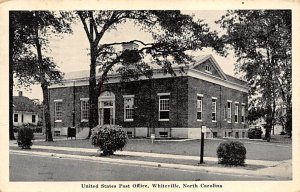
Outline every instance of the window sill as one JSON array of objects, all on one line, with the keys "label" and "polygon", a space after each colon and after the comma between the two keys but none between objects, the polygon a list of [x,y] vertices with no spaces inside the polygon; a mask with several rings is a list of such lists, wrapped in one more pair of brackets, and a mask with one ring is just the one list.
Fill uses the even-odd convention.
[{"label": "window sill", "polygon": [[169,121],[169,119],[160,119],[157,121]]},{"label": "window sill", "polygon": [[128,119],[124,120],[124,122],[133,122],[135,120],[131,119]]},{"label": "window sill", "polygon": [[203,122],[203,120],[201,120],[197,119],[197,122]]},{"label": "window sill", "polygon": [[88,122],[88,120],[87,119],[83,119],[83,120],[80,121],[82,122]]},{"label": "window sill", "polygon": [[213,121],[211,122],[216,123],[218,121]]},{"label": "window sill", "polygon": [[62,122],[62,120],[55,120],[56,124],[58,122]]}]

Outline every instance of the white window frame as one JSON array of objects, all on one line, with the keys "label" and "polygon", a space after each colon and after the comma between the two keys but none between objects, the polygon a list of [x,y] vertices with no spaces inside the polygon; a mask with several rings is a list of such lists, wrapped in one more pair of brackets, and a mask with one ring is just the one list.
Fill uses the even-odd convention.
[{"label": "white window frame", "polygon": [[[170,117],[170,93],[158,93],[157,95],[159,96],[159,104],[158,109],[159,107],[159,113],[158,115],[159,119],[157,120],[162,121],[169,121]],[[167,110],[162,110],[161,107],[161,101],[163,100],[168,101],[168,103],[169,109]],[[164,112],[168,111],[169,115],[169,118],[167,119],[161,119],[160,114],[162,111],[166,111]],[[169,98],[167,99],[161,99],[160,97],[162,96],[169,96]]]},{"label": "white window frame", "polygon": [[[212,119],[212,122],[217,122],[217,97],[212,97],[211,103],[212,102],[211,105],[212,103],[212,108],[213,106],[213,102],[214,104],[214,111],[213,110],[211,114],[212,116],[213,117],[212,113],[213,114],[214,112],[215,115],[215,120]],[[214,99],[215,101],[214,103],[213,101]]]},{"label": "white window frame", "polygon": [[[36,116],[37,115],[33,114],[31,119],[32,121],[32,123],[36,123]],[[32,120],[34,119],[35,121]],[[35,118],[33,118],[33,117],[34,117]]]},{"label": "white window frame", "polygon": [[[134,95],[123,95],[124,103],[124,121],[126,122],[130,122],[134,121],[133,114],[132,117],[133,118],[125,118],[127,117],[126,113],[127,115],[127,111],[128,109],[132,110],[132,114],[134,112]],[[125,99],[133,99],[133,104],[132,108],[125,108]]]},{"label": "white window frame", "polygon": [[[88,122],[89,116],[89,98],[80,98],[80,105],[81,109],[80,107],[81,111],[80,109],[81,113],[81,122]],[[88,106],[87,113],[87,118],[82,117],[84,116],[84,113],[83,112],[87,110],[83,110],[83,103],[86,102],[87,102]]]},{"label": "white window frame", "polygon": [[[14,121],[15,123],[19,122],[19,115],[20,114],[16,113],[14,114]],[[16,115],[17,117],[16,119],[15,117]]]},{"label": "white window frame", "polygon": [[[198,122],[202,122],[203,120],[203,94],[197,94],[197,102],[196,109],[197,113],[196,114],[196,118]],[[202,119],[198,119],[198,112],[202,114],[200,116],[201,118]],[[199,100],[198,97],[202,98]],[[199,102],[201,104],[198,104],[198,100]],[[200,107],[197,106],[199,105]]]},{"label": "white window frame", "polygon": [[[59,100],[54,100],[54,114],[55,122],[62,122],[62,101],[64,100],[61,99],[57,99]],[[60,103],[61,105],[61,119],[57,119],[57,104]]]},{"label": "white window frame", "polygon": [[207,65],[205,65],[205,72],[212,74],[210,73],[212,73],[211,70],[211,66]]},{"label": "white window frame", "polygon": [[245,103],[242,103],[241,105],[242,109],[241,107],[242,112],[241,110],[241,116],[242,118],[241,121],[243,125],[245,122],[245,107],[246,107]]},{"label": "white window frame", "polygon": [[[227,111],[227,122],[230,123],[232,122],[232,101],[231,100],[227,100],[227,107],[226,105]],[[230,108],[228,107],[228,103],[230,103]]]},{"label": "white window frame", "polygon": [[239,108],[239,102],[235,102],[235,107],[234,111],[235,109],[235,114],[234,119],[235,123],[238,123],[239,114],[238,116]]}]

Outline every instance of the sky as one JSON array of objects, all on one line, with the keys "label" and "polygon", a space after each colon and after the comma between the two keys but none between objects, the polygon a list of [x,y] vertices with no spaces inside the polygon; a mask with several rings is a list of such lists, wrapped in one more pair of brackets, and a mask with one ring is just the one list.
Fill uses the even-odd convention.
[{"label": "sky", "polygon": [[[51,39],[50,44],[51,52],[47,53],[47,55],[52,57],[57,64],[59,70],[65,73],[71,72],[73,71],[88,70],[90,61],[88,55],[89,51],[88,46],[89,48],[88,40],[85,33],[81,23],[79,22],[73,25],[73,33],[64,35],[60,38],[55,37]],[[133,39],[138,39],[142,40],[146,42],[151,42],[151,35],[141,31],[131,23],[127,23],[122,25],[116,30],[111,31],[105,34],[102,41],[104,43],[110,42],[129,41]],[[202,10],[200,11],[182,11],[183,13],[188,14],[193,14],[195,20],[200,19],[205,21],[212,30],[215,30],[221,34],[225,32],[214,22],[222,17],[226,12],[221,10],[216,11]],[[204,50],[196,54],[212,54],[218,63],[225,73],[234,76],[234,63],[235,59],[232,53],[225,58],[217,54],[210,49],[202,49]],[[38,99],[42,102],[42,91],[40,85],[34,85],[30,87],[30,90],[20,89],[15,88],[13,94],[18,96],[18,91],[23,91],[23,95],[28,97],[32,99]]]}]

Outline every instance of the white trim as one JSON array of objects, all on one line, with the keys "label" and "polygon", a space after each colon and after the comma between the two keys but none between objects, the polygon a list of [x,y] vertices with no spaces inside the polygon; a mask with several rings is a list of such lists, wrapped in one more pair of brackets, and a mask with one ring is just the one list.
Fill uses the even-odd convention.
[{"label": "white trim", "polygon": [[[229,88],[240,91],[246,93],[248,93],[249,88],[246,86],[241,85],[212,75],[208,73],[199,71],[195,69],[184,69],[186,70],[184,74],[180,74],[178,73],[177,77],[180,76],[187,76],[210,82],[216,84]],[[73,81],[74,80],[67,80],[63,82],[56,84],[52,84],[48,89],[64,87],[69,87],[74,86]],[[120,78],[119,75],[109,75],[107,80],[104,84],[112,83],[116,83],[120,82]],[[156,72],[154,69],[154,73],[152,79],[170,78],[174,76],[168,74],[164,74],[160,72]],[[81,79],[80,81],[76,81],[76,87],[81,86],[86,86],[90,85],[88,79]],[[132,80],[130,81],[148,80],[149,78],[142,76],[137,80]]]},{"label": "white trim", "polygon": [[169,119],[160,119],[157,121],[169,121]]},{"label": "white trim", "polygon": [[[217,98],[215,97],[213,97],[212,96],[211,104],[215,103],[214,108],[215,120],[212,120],[212,122],[217,122]],[[211,114],[212,116],[213,112],[213,110]],[[215,102],[212,101],[213,100],[215,100]]]},{"label": "white trim", "polygon": [[[170,93],[159,93],[157,94],[159,97],[159,103],[158,110],[159,108],[158,113],[158,121],[169,121],[170,119],[170,97],[168,98],[169,110],[161,110],[160,108],[161,104],[161,100],[160,96],[170,96]],[[161,119],[160,114],[160,112],[168,112],[169,114],[169,118],[167,119]],[[168,100],[166,99],[161,99],[164,100]]]},{"label": "white trim", "polygon": [[233,103],[238,104],[240,103],[236,101],[236,102]]},{"label": "white trim", "polygon": [[134,99],[134,95],[123,95],[123,98],[132,98],[133,97]]},{"label": "white trim", "polygon": [[[203,94],[197,94],[196,103],[196,119],[198,122],[202,122],[203,120],[203,97],[204,99]],[[201,108],[199,109],[202,109],[198,111],[198,96],[199,98],[200,96],[201,100],[199,100],[201,103]],[[202,113],[201,114],[201,119],[198,119],[198,112]]]},{"label": "white trim", "polygon": [[[235,103],[234,107],[235,105],[234,113],[234,121],[236,124],[240,121],[238,121],[239,115],[239,103],[237,102],[235,102]],[[235,120],[236,115],[237,117]]]},{"label": "white trim", "polygon": [[61,99],[58,99],[54,100],[54,102],[63,102],[63,100]]},{"label": "white trim", "polygon": [[[80,108],[81,122],[88,122],[88,119],[83,118],[83,107],[82,103],[84,102],[88,102],[89,100],[89,98],[80,98]],[[89,108],[87,111],[89,117]],[[89,103],[88,104],[89,106]]]},{"label": "white trim", "polygon": [[161,96],[170,95],[170,93],[157,93],[158,96]]},{"label": "white trim", "polygon": [[[133,122],[135,120],[133,119],[124,119],[124,122]],[[124,118],[125,118],[125,117],[124,116]]]},{"label": "white trim", "polygon": [[58,122],[62,122],[62,120],[55,120],[56,124]]},{"label": "white trim", "polygon": [[212,75],[193,69],[188,69],[187,73],[188,75],[188,76],[196,78],[202,80],[206,81],[223,86],[229,88],[243,92],[248,93],[248,88],[244,86],[234,83]]},{"label": "white trim", "polygon": [[[246,111],[246,107],[245,103],[242,103],[241,106],[241,117],[243,117],[243,122],[241,119],[241,123],[244,124],[245,124],[245,117]],[[244,107],[244,110],[243,109]],[[244,112],[244,115],[243,113]]]},{"label": "white trim", "polygon": [[126,111],[124,99],[130,99],[128,98],[133,99],[133,101],[132,112],[134,109],[134,95],[123,95],[123,103],[124,101],[123,106],[124,110],[123,108],[124,112],[124,122],[132,122],[134,121],[133,117],[132,119],[127,119],[126,116]]},{"label": "white trim", "polygon": [[[232,123],[232,101],[231,100],[227,100],[226,110],[227,112],[227,118],[226,116],[227,120],[227,123]],[[230,108],[228,108],[228,103],[230,103]],[[230,114],[230,119],[228,118],[228,114]],[[228,113],[228,109],[230,109],[230,113]]]}]

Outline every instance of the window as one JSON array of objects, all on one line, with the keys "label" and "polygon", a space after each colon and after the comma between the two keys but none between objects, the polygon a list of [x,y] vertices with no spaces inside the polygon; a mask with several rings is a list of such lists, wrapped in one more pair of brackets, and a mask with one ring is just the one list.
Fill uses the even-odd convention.
[{"label": "window", "polygon": [[235,113],[234,120],[235,118],[235,123],[238,123],[238,114],[239,104],[237,103],[235,103]]},{"label": "window", "polygon": [[83,122],[87,122],[89,118],[89,99],[87,98],[80,98],[81,102],[81,121]]},{"label": "window", "polygon": [[24,120],[24,115],[22,113],[21,117],[21,121],[23,124]]},{"label": "window", "polygon": [[32,123],[35,123],[36,121],[36,115],[32,115]]},{"label": "window", "polygon": [[209,65],[206,65],[205,68],[205,72],[211,73],[211,69]]},{"label": "window", "polygon": [[62,120],[62,100],[56,100],[55,99],[54,104],[55,110],[54,108],[55,114],[55,122],[61,122]]},{"label": "window", "polygon": [[216,105],[217,99],[213,97],[212,100],[212,122],[216,122]]},{"label": "window", "polygon": [[170,94],[168,93],[162,93],[157,95],[159,95],[159,120],[162,121],[169,121],[169,117],[170,105],[169,106]]},{"label": "window", "polygon": [[245,123],[245,104],[242,103],[241,112],[241,122],[244,123]]},{"label": "window", "polygon": [[203,99],[203,95],[197,94],[197,121],[202,121],[202,109]]},{"label": "window", "polygon": [[18,114],[14,114],[14,122],[18,122]]},{"label": "window", "polygon": [[133,121],[133,117],[134,105],[134,95],[125,95],[124,97],[123,95],[124,101],[124,121]]},{"label": "window", "polygon": [[227,122],[230,123],[231,123],[231,106],[232,102],[231,101],[227,101]]}]

